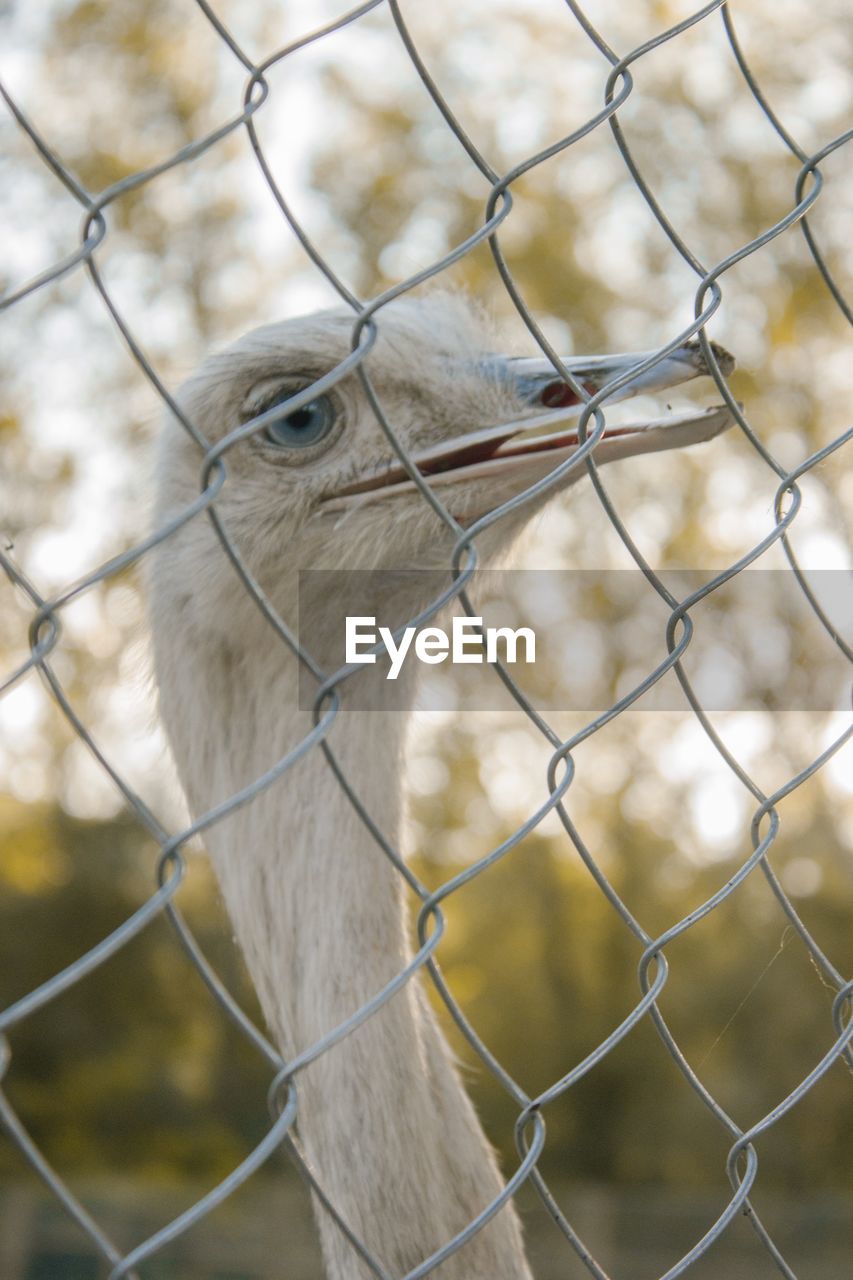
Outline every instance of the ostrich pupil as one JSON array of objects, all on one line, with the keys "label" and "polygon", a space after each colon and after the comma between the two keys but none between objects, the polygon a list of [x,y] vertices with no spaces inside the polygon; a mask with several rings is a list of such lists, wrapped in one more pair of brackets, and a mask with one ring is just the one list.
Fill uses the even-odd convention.
[{"label": "ostrich pupil", "polygon": [[321,397],[271,423],[266,430],[268,440],[277,445],[288,447],[304,447],[315,444],[327,435],[333,423],[333,413],[331,405],[327,397]]}]

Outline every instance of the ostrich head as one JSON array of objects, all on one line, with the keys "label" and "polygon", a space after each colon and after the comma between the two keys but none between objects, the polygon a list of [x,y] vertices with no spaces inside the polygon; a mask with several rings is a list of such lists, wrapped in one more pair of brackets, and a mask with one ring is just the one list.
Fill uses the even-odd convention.
[{"label": "ostrich head", "polygon": [[[353,372],[293,410],[293,400],[351,355],[353,313],[342,309],[263,326],[205,362],[179,394],[183,408],[213,446],[234,430],[263,416],[264,424],[242,436],[224,453],[228,476],[215,507],[248,566],[280,610],[293,601],[298,569],[444,568],[458,534],[424,501],[383,431],[357,374]],[[483,318],[458,296],[442,295],[393,303],[377,316],[378,335],[364,365],[389,424],[450,515],[466,526],[542,478],[576,449],[579,437],[563,423],[579,412],[578,400],[547,360],[498,357]],[[214,536],[207,520],[197,519],[166,545],[158,594],[195,611],[207,609],[205,629],[246,617],[239,578],[213,546]],[[594,451],[597,462],[706,440],[730,423],[726,410],[719,410],[607,432]],[[158,516],[162,519],[190,503],[199,491],[199,450],[175,422],[164,435],[161,455]],[[695,342],[627,385],[614,398],[687,380],[707,371]],[[571,372],[591,392],[624,373],[644,357],[636,355],[568,359]],[[478,555],[487,558],[506,546],[544,501],[540,496],[477,536]],[[524,435],[525,427],[564,424],[550,435]],[[586,473],[581,466],[564,477],[563,488]],[[724,373],[732,368],[731,356],[716,352]]]}]

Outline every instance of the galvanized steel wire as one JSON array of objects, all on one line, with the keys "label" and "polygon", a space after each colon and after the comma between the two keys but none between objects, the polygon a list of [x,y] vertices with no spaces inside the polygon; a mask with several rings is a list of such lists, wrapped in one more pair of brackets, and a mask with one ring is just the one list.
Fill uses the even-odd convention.
[{"label": "galvanized steel wire", "polygon": [[[157,917],[164,916],[219,1007],[270,1066],[270,1129],[246,1159],[208,1194],[149,1238],[127,1249],[110,1238],[40,1151],[2,1091],[0,1119],[11,1141],[91,1241],[113,1280],[130,1275],[174,1238],[196,1225],[283,1145],[369,1271],[383,1280],[393,1279],[342,1219],[302,1156],[296,1137],[299,1072],[365,1021],[421,969],[428,974],[460,1032],[517,1107],[518,1163],[499,1198],[403,1280],[426,1276],[477,1232],[526,1181],[532,1184],[565,1243],[592,1277],[607,1280],[607,1273],[559,1206],[537,1164],[545,1141],[545,1109],[600,1063],[644,1019],[649,1021],[684,1080],[728,1137],[730,1198],[716,1220],[660,1280],[684,1276],[742,1212],[781,1275],[796,1276],[749,1201],[759,1170],[758,1142],[842,1056],[853,1064],[853,984],[825,954],[779,882],[769,858],[780,829],[779,803],[818,771],[851,735],[851,727],[771,795],[766,795],[721,739],[680,662],[693,634],[692,608],[779,542],[817,619],[849,659],[851,652],[826,617],[797,564],[788,534],[802,504],[798,480],[852,439],[853,430],[842,434],[788,471],[759,439],[721,374],[704,327],[722,304],[726,272],[791,228],[800,227],[815,267],[841,312],[851,321],[851,309],[829,267],[807,215],[823,192],[822,161],[853,138],[849,130],[808,155],[774,112],[738,40],[732,13],[723,0],[715,0],[625,54],[611,48],[576,0],[566,0],[566,21],[580,24],[601,73],[602,107],[583,126],[502,174],[493,169],[450,107],[396,0],[371,0],[255,64],[206,0],[195,1],[218,36],[247,74],[242,103],[219,127],[162,161],[93,194],[86,189],[2,86],[4,102],[50,171],[78,203],[83,215],[79,247],[3,298],[5,309],[73,271],[85,271],[144,375],[199,448],[199,497],[168,524],[48,599],[1,550],[3,569],[32,605],[29,655],[0,685],[4,693],[36,670],[69,723],[160,849],[157,883],[148,899],[99,944],[0,1014],[0,1075],[5,1075],[11,1056],[6,1033],[105,963]],[[432,893],[421,883],[361,805],[327,740],[339,709],[338,689],[352,670],[326,675],[272,606],[218,518],[216,501],[227,479],[229,449],[262,419],[236,429],[212,448],[153,368],[101,274],[97,253],[110,233],[109,208],[120,197],[209,150],[237,130],[245,130],[270,193],[306,255],[353,313],[351,355],[290,403],[292,409],[354,371],[392,448],[424,498],[454,534],[453,584],[421,617],[431,616],[454,595],[473,614],[465,589],[477,567],[477,539],[484,529],[580,467],[587,470],[607,517],[650,585],[669,608],[665,655],[639,684],[569,739],[563,741],[501,668],[497,674],[551,748],[547,801],[501,844]],[[676,599],[642,557],[596,470],[593,450],[605,427],[605,403],[618,382],[591,396],[571,379],[528,306],[501,247],[501,231],[513,208],[513,186],[521,177],[597,129],[609,129],[634,183],[676,254],[694,273],[693,321],[643,364],[650,368],[689,337],[697,337],[715,382],[746,440],[777,478],[773,526],[755,546],[689,597]],[[317,682],[313,730],[296,748],[238,794],[178,832],[170,832],[111,764],[73,707],[51,662],[68,604],[142,558],[189,520],[209,519],[246,592],[277,635],[299,658]],[[287,1063],[244,1013],[207,960],[173,900],[186,871],[186,843],[256,795],[311,751],[321,751],[363,823],[419,900],[419,949],[408,966],[355,1014],[294,1060]],[[385,4],[413,67],[468,159],[490,185],[481,228],[428,267],[367,302],[355,297],[312,241],[277,184],[254,124],[269,97],[268,71],[294,53],[357,21]],[[443,272],[483,242],[489,245],[500,280],[530,335],[584,402],[578,451],[547,478],[463,530],[406,455],[363,362],[382,324],[383,307]],[[536,1097],[528,1095],[482,1042],[442,976],[434,954],[445,929],[443,902],[504,857],[553,809],[569,840],[613,910],[642,947],[636,1005],[587,1056]],[[718,891],[661,934],[651,935],[622,901],[562,803],[576,776],[572,751],[635,702],[671,668],[707,738],[754,801],[750,855]],[[667,946],[728,899],[756,868],[766,879],[781,909],[828,985],[834,989],[832,1047],[772,1111],[743,1128],[734,1121],[688,1062],[657,1004],[669,973]],[[706,266],[682,239],[646,178],[618,114],[634,89],[632,69],[652,51],[699,23],[721,23],[745,87],[800,166],[788,211],[777,222],[719,262]]]}]

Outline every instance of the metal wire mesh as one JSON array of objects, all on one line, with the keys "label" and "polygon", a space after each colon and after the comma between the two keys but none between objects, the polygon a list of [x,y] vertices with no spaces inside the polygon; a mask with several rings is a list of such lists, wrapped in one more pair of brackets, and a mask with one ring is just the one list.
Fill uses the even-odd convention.
[{"label": "metal wire mesh", "polygon": [[[147,901],[99,944],[0,1014],[3,1075],[11,1059],[5,1034],[114,956],[157,917],[165,916],[218,1006],[269,1063],[271,1124],[265,1137],[222,1183],[151,1237],[125,1249],[110,1238],[36,1146],[6,1096],[0,1093],[0,1118],[9,1137],[107,1263],[111,1280],[130,1275],[173,1240],[200,1222],[254,1173],[278,1147],[285,1146],[358,1256],[380,1278],[388,1273],[339,1215],[301,1155],[295,1135],[297,1074],[374,1014],[420,969],[428,973],[461,1034],[516,1105],[519,1162],[500,1197],[436,1253],[409,1272],[405,1280],[427,1275],[463,1246],[527,1182],[534,1188],[565,1243],[590,1275],[605,1280],[607,1274],[560,1208],[537,1163],[544,1144],[543,1110],[595,1068],[643,1020],[650,1022],[683,1078],[729,1139],[730,1199],[719,1216],[660,1280],[685,1275],[742,1213],[780,1274],[795,1274],[749,1201],[759,1168],[756,1141],[796,1105],[842,1055],[851,1061],[853,982],[838,970],[806,926],[770,866],[769,855],[780,828],[779,803],[815,774],[850,737],[850,729],[771,795],[766,795],[721,739],[679,662],[693,635],[692,608],[779,543],[816,617],[848,658],[852,655],[823,612],[798,565],[788,535],[801,507],[800,479],[850,441],[847,431],[789,471],[766,448],[729,392],[704,329],[722,303],[726,272],[798,223],[818,272],[847,320],[853,316],[807,218],[823,187],[820,164],[853,138],[850,130],[808,155],[780,122],[741,49],[730,9],[716,0],[621,56],[609,46],[579,4],[567,0],[566,21],[580,24],[602,75],[602,108],[578,129],[503,174],[495,172],[466,132],[435,80],[396,0],[371,0],[255,65],[206,0],[195,0],[218,36],[247,74],[241,107],[218,127],[150,169],[139,171],[95,194],[88,192],[4,89],[3,100],[47,167],[84,212],[79,247],[4,298],[5,309],[72,271],[84,270],[145,376],[200,449],[200,496],[168,524],[51,598],[45,598],[3,551],[3,569],[32,602],[29,657],[2,682],[6,692],[36,668],[68,722],[160,847],[158,881]],[[405,453],[364,365],[388,303],[436,277],[483,242],[489,246],[503,286],[528,331],[565,380],[572,381],[527,305],[502,250],[501,231],[513,208],[512,186],[524,175],[595,130],[608,128],[638,191],[695,280],[694,320],[646,362],[648,368],[695,334],[718,388],[750,446],[777,479],[773,527],[745,554],[684,600],[673,596],[640,554],[596,471],[592,450],[604,427],[603,406],[616,384],[593,396],[577,387],[585,405],[580,421],[581,446],[560,472],[586,466],[605,514],[653,588],[670,610],[665,655],[637,686],[564,742],[501,670],[498,674],[552,749],[548,801],[502,844],[431,893],[411,872],[365,812],[326,740],[340,708],[337,691],[349,672],[324,677],[263,593],[219,519],[216,506],[238,430],[211,448],[151,365],[100,272],[98,252],[109,232],[107,212],[118,198],[211,149],[233,132],[245,129],[269,191],[309,259],[353,312],[352,353],[323,380],[331,384],[356,371],[384,433],[420,490],[454,535],[454,584],[448,593],[471,611],[465,587],[476,570],[477,537],[530,496],[524,494],[465,530],[458,526]],[[317,678],[314,729],[297,748],[226,803],[177,832],[169,832],[108,760],[78,715],[51,663],[67,605],[135,563],[193,519],[209,519],[245,590],[283,643],[299,654]],[[356,1013],[293,1061],[286,1062],[243,1012],[211,967],[173,901],[186,870],[185,845],[294,766],[307,752],[322,752],[364,824],[420,900],[419,949],[410,965]],[[294,52],[358,21],[385,3],[411,63],[471,163],[491,185],[481,228],[439,260],[366,303],[353,295],[310,239],[275,180],[254,124],[269,95],[268,72]],[[642,948],[637,1004],[592,1051],[535,1098],[528,1095],[482,1043],[433,960],[444,926],[443,903],[511,851],[550,810],[557,812],[569,839],[603,895]],[[715,894],[657,936],[647,931],[616,892],[563,805],[574,778],[573,750],[633,704],[671,668],[709,741],[754,801],[750,856]],[[833,1009],[835,1043],[776,1107],[744,1128],[735,1122],[689,1064],[657,1004],[670,972],[666,948],[736,892],[753,870],[759,868],[796,935],[835,994]],[[618,113],[633,91],[633,68],[654,50],[699,23],[722,22],[732,57],[758,106],[800,167],[789,211],[772,226],[711,267],[699,261],[651,190]],[[318,393],[315,383],[301,397],[306,402]]]}]

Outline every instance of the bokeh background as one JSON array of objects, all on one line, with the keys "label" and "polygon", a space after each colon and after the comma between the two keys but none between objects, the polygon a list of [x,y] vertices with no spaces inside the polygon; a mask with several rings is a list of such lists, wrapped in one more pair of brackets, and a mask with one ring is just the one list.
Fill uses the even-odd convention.
[{"label": "bokeh background", "polygon": [[[173,1216],[233,1167],[266,1130],[266,1067],[213,1004],[164,921],[157,921],[116,957],[14,1031],[7,1093],[46,1155],[127,1246]],[[366,297],[429,264],[480,226],[487,190],[416,78],[383,8],[274,67],[257,130],[274,173],[311,237],[354,291]],[[129,355],[83,269],[26,298],[3,317],[0,528],[19,563],[46,595],[138,540],[146,529],[159,400]],[[530,1093],[552,1082],[596,1045],[636,1002],[639,949],[586,872],[558,823],[547,821],[509,858],[451,901],[440,959],[451,986],[487,1044]],[[244,71],[190,0],[51,0],[4,8],[1,71],[11,92],[73,172],[93,191],[161,160],[239,110]],[[173,389],[206,352],[257,324],[336,301],[278,213],[242,132],[112,204],[98,261],[109,288],[162,380]],[[0,993],[4,1005],[43,981],[108,933],[149,895],[157,852],[33,675],[0,702]],[[677,1074],[650,1026],[643,1024],[549,1112],[544,1167],[573,1222],[613,1274],[644,1280],[671,1266],[726,1204],[726,1137]],[[644,206],[605,127],[521,179],[501,240],[522,293],[550,338],[566,353],[655,347],[690,322],[696,282]],[[687,711],[627,711],[578,749],[568,810],[604,870],[648,931],[661,932],[724,883],[749,853],[752,802]],[[739,1124],[749,1125],[789,1092],[832,1043],[832,994],[758,874],[669,950],[672,972],[660,1004],[690,1062]],[[771,225],[791,207],[798,166],[740,79],[717,14],[637,63],[634,92],[619,115],[643,171],[687,244],[709,266]],[[600,109],[607,66],[559,0],[442,0],[403,6],[424,57],[478,146],[500,172],[562,136]],[[733,386],[762,442],[787,467],[839,436],[849,420],[850,386],[846,326],[795,227],[728,273],[710,333],[739,357]],[[543,798],[548,747],[507,701],[506,709],[465,715],[424,709],[413,733],[411,850],[421,876],[435,885],[505,838]],[[771,530],[776,477],[736,431],[704,450],[607,469],[607,488],[646,558],[660,568],[720,570]],[[55,670],[107,756],[156,811],[176,825],[183,814],[156,721],[147,663],[141,576],[137,569],[113,575],[66,610]],[[804,1277],[841,1277],[851,1237],[850,1071],[841,1063],[761,1141],[757,1205]],[[808,153],[835,137],[850,118],[852,26],[840,0],[815,8],[801,0],[754,0],[734,15],[750,63],[785,125]],[[853,778],[848,751],[785,799],[772,863],[815,937],[842,972],[851,972]],[[155,1277],[318,1276],[309,1206],[283,1158],[142,1272]],[[0,282],[10,289],[75,247],[81,215],[8,114],[2,120]],[[0,1271],[8,1280],[100,1276],[89,1245],[44,1193],[12,1144],[0,1143]],[[713,714],[727,745],[768,793],[804,767],[844,727],[843,711],[790,711],[781,706]],[[587,485],[543,517],[524,551],[528,568],[627,569],[631,561]],[[838,453],[806,476],[792,541],[804,568],[847,574],[852,482]],[[342,10],[327,3],[220,0],[217,10],[258,60]],[[207,954],[249,1010],[256,1008],[200,847],[178,899]],[[818,667],[833,660],[832,644],[814,618],[786,616],[783,603],[731,642],[763,669],[793,651]],[[812,226],[837,281],[850,284],[853,174],[843,149],[829,158]],[[688,15],[688,4],[596,2],[588,14],[620,53]],[[533,351],[482,246],[443,277],[486,303],[519,354]],[[592,589],[580,601],[588,644],[566,646],[566,669],[594,649],[601,664],[633,678],[630,628],[605,628]],[[760,1277],[776,1272],[740,1222],[694,1274]],[[530,1199],[524,1205],[539,1276],[585,1275]],[[28,603],[7,582],[0,586],[0,655],[5,672],[27,655]],[[512,1106],[481,1069],[469,1079],[488,1130],[512,1167]],[[586,717],[565,711],[549,719],[567,737]],[[708,402],[701,385],[670,403]],[[784,568],[778,546],[761,567]]]}]

